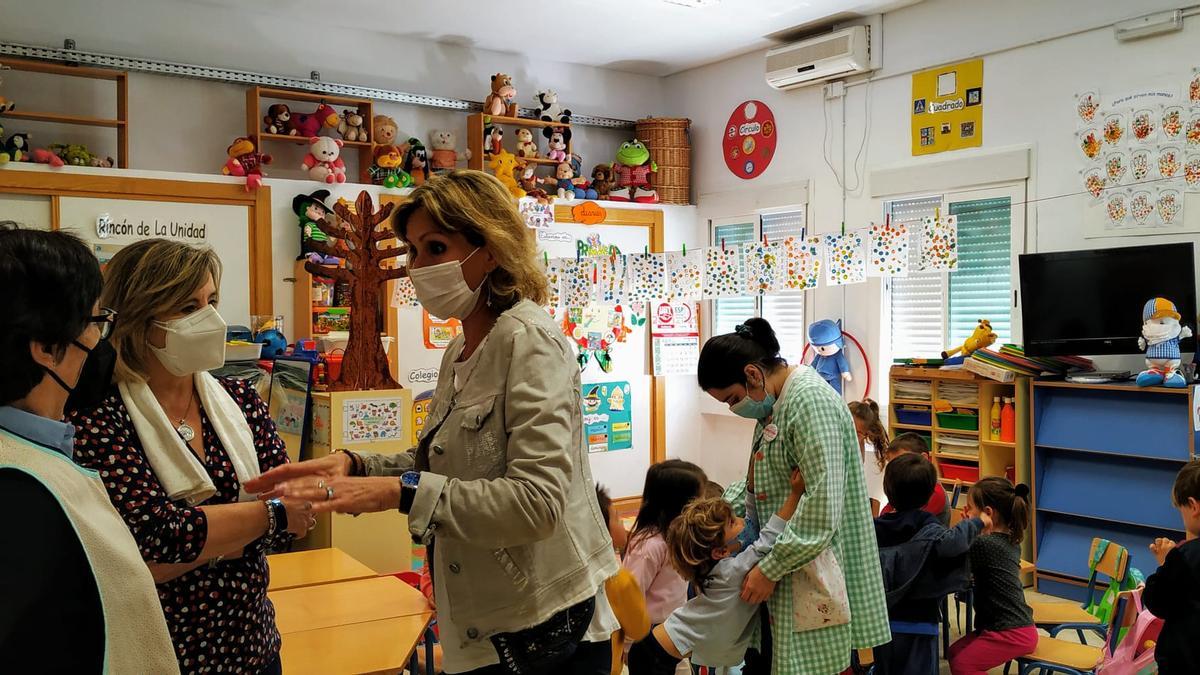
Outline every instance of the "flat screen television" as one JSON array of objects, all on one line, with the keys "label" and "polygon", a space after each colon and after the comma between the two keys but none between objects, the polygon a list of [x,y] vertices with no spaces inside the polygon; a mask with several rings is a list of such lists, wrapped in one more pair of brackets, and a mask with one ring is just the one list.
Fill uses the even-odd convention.
[{"label": "flat screen television", "polygon": [[[1164,297],[1175,303],[1184,324],[1196,331],[1197,309],[1193,243],[1185,243],[1020,255],[1019,267],[1024,343],[1026,353],[1036,356],[1137,354],[1143,304],[1154,297]],[[1195,337],[1181,342],[1182,352],[1194,352]]]}]

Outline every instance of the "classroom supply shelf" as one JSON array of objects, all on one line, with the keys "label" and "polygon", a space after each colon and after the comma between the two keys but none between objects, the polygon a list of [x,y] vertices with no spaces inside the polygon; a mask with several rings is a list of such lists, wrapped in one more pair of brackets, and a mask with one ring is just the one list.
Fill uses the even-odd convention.
[{"label": "classroom supply shelf", "polygon": [[1033,382],[1032,428],[1033,450],[1034,543],[1037,566],[1036,584],[1039,592],[1079,599],[1088,574],[1087,557],[1093,537],[1103,537],[1129,549],[1132,565],[1149,574],[1156,566],[1147,548],[1156,537],[1182,539],[1184,532],[1177,510],[1171,505],[1171,491],[1177,471],[1194,456],[1198,434],[1193,428],[1191,412],[1195,403],[1191,389],[1138,388],[1132,385],[1088,385],[1056,382]]}]

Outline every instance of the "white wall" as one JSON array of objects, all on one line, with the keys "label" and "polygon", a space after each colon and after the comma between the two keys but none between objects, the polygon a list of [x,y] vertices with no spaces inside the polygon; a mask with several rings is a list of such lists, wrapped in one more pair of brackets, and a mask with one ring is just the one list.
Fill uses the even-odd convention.
[{"label": "white wall", "polygon": [[[1183,85],[1192,67],[1199,65],[1200,17],[1187,17],[1184,32],[1127,43],[1116,42],[1111,22],[1178,5],[1158,0],[1133,4],[1116,0],[1066,0],[1053,3],[1024,0],[1004,2],[930,0],[884,15],[884,70],[874,74],[870,84],[851,86],[845,104],[848,167],[855,158],[867,119],[871,126],[862,164],[868,170],[912,161],[908,113],[912,71],[982,55],[984,59],[984,152],[1014,145],[1029,145],[1034,155],[1028,190],[1031,200],[1080,191],[1074,133],[1073,94],[1097,86],[1103,94],[1130,91],[1165,82]],[[836,232],[843,220],[843,193],[822,156],[824,119],[820,86],[784,92],[773,91],[763,81],[763,55],[757,52],[665,78],[668,113],[691,117],[694,189],[702,219],[718,209],[706,195],[737,190],[761,193],[781,184],[810,180],[810,228],[819,233]],[[719,150],[724,123],[736,105],[747,99],[759,99],[771,106],[778,124],[779,144],[775,159],[764,175],[753,181],[742,181],[727,170]],[[864,285],[811,291],[808,318],[843,318],[846,330],[864,340],[872,359],[877,382],[889,364],[881,362],[881,347],[888,329],[882,313],[882,284],[873,279]],[[1083,197],[1068,197],[1029,204],[1027,212],[1027,251],[1049,251],[1187,240],[1188,236],[1095,239],[1083,239]],[[727,417],[704,415],[701,455],[707,464],[739,471],[723,455],[735,447],[740,457],[749,435],[746,426]],[[847,227],[860,227],[882,218],[882,203],[871,198],[865,170],[859,192],[844,195]],[[842,100],[830,101],[828,113],[834,166],[841,170]],[[938,162],[955,156],[950,152],[930,158]],[[1136,367],[1137,359],[1126,359],[1125,367]],[[856,182],[850,167],[850,188]]]}]

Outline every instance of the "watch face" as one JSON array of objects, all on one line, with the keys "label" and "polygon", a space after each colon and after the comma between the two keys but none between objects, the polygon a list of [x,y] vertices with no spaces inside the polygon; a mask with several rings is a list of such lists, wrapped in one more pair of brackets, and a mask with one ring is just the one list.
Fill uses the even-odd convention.
[{"label": "watch face", "polygon": [[401,484],[406,487],[417,488],[419,484],[420,477],[420,473],[413,471],[409,471],[401,475]]}]

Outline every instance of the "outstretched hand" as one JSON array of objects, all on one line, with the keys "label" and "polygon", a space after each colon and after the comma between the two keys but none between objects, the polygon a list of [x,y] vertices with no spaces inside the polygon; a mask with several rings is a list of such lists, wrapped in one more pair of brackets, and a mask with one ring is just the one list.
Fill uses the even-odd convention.
[{"label": "outstretched hand", "polygon": [[[286,483],[310,476],[316,479],[309,481],[313,485],[321,479],[329,479],[348,476],[350,467],[350,458],[344,453],[338,452],[319,459],[280,465],[245,483],[243,487],[247,492],[258,495],[260,499],[268,499],[286,496],[281,487]],[[318,498],[324,499],[325,495],[323,490]]]},{"label": "outstretched hand", "polygon": [[1176,542],[1168,538],[1161,537],[1154,540],[1149,546],[1150,549],[1157,561],[1159,566],[1163,565],[1169,552],[1176,547]]},{"label": "outstretched hand", "polygon": [[310,476],[290,481],[277,487],[286,498],[311,502],[313,512],[331,512],[353,514],[379,512],[398,509],[400,498],[400,482],[398,477],[377,476],[373,477],[336,477],[320,479]]}]

